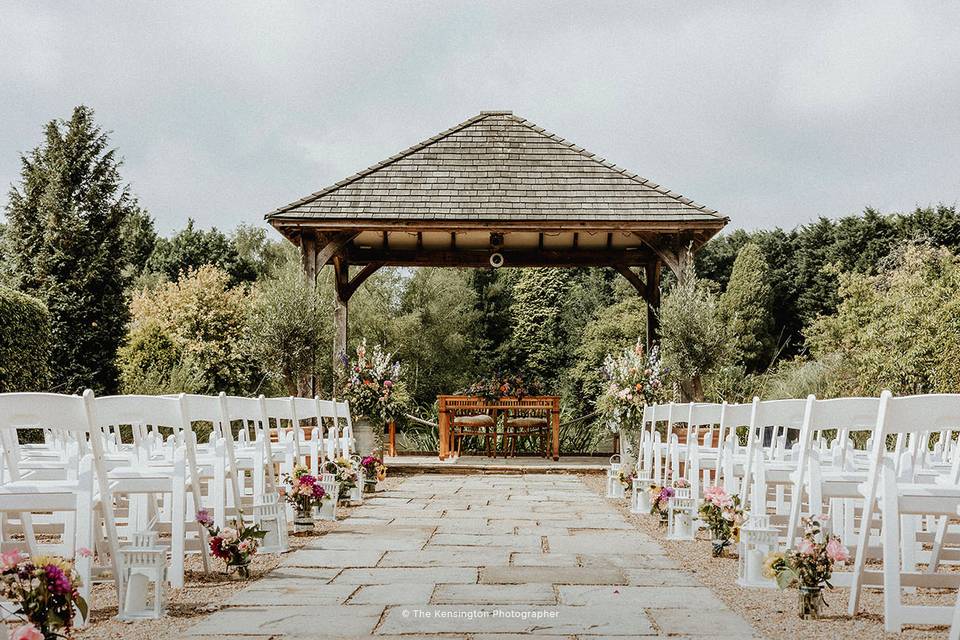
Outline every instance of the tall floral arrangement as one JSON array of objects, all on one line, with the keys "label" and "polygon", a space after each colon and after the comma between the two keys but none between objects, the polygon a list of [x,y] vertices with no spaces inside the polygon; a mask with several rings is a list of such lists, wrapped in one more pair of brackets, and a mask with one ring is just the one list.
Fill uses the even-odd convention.
[{"label": "tall floral arrangement", "polygon": [[663,380],[666,370],[662,368],[658,347],[653,347],[648,354],[639,339],[635,346],[614,354],[607,354],[602,369],[602,376],[606,383],[597,402],[597,406],[609,428],[616,433],[622,429],[629,431],[639,429],[641,425],[645,405],[662,399],[664,392],[664,384]]},{"label": "tall floral arrangement", "polygon": [[395,360],[392,353],[387,352],[377,343],[369,353],[365,338],[356,349],[356,358],[351,360],[345,354],[341,355],[342,373],[341,389],[343,397],[349,400],[352,411],[384,425],[400,416],[408,398],[401,376],[402,370],[399,362]]},{"label": "tall floral arrangement", "polygon": [[18,605],[16,613],[26,618],[30,623],[19,628],[16,633],[25,638],[41,637],[47,640],[65,637],[61,632],[68,632],[74,624],[75,607],[85,619],[87,615],[87,604],[78,592],[80,582],[72,562],[59,557],[45,556],[31,557],[17,550],[13,550],[0,554],[0,596]]}]

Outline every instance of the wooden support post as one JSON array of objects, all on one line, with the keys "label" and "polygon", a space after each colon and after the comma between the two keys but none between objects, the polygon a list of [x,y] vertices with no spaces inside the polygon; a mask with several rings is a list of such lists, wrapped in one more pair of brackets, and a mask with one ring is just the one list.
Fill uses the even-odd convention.
[{"label": "wooden support post", "polygon": [[[317,263],[317,238],[314,232],[306,230],[300,234],[300,255],[305,280],[308,286],[315,287],[316,285],[318,268]],[[316,395],[316,375],[312,370],[310,374],[300,376],[296,382],[298,395],[302,397],[311,397]],[[311,352],[312,369],[316,368],[316,354]]]},{"label": "wooden support post", "polygon": [[653,344],[658,343],[660,338],[659,325],[660,291],[661,263],[658,259],[646,265],[646,286],[645,297],[647,304],[647,345],[648,353]]},{"label": "wooden support post", "polygon": [[340,367],[340,357],[346,354],[347,344],[348,304],[350,295],[349,286],[349,264],[338,256],[334,256],[332,265],[334,270],[335,293],[334,300],[334,332],[333,355],[333,372],[335,381]]},{"label": "wooden support post", "polygon": [[393,419],[389,423],[389,436],[388,455],[392,457],[396,457],[396,423]]}]

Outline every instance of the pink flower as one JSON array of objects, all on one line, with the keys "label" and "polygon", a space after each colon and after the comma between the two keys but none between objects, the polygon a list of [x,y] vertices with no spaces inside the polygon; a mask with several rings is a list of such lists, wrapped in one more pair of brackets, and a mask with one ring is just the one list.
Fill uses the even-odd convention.
[{"label": "pink flower", "polygon": [[830,560],[834,562],[847,562],[850,557],[849,550],[836,537],[829,540],[826,546],[826,553]]},{"label": "pink flower", "polygon": [[0,564],[3,570],[8,570],[18,565],[20,561],[24,558],[24,554],[19,550],[12,550],[1,554],[0,555]]},{"label": "pink flower", "polygon": [[212,524],[213,520],[209,513],[206,509],[199,509],[196,515],[196,521],[203,526],[208,526]]},{"label": "pink flower", "polygon": [[799,554],[813,556],[815,551],[814,544],[810,540],[804,538],[798,542],[796,550]]},{"label": "pink flower", "polygon": [[10,640],[45,640],[43,635],[32,623],[27,623],[15,629],[10,636]]},{"label": "pink flower", "polygon": [[88,548],[84,547],[77,548],[77,554],[81,557],[88,558],[93,556],[93,552]]}]

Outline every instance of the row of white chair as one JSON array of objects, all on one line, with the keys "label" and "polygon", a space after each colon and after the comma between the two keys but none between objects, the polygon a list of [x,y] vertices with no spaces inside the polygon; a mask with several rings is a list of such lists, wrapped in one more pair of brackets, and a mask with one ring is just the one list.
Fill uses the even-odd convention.
[{"label": "row of white chair", "polygon": [[[81,396],[40,393],[0,393],[0,446],[3,456],[0,471],[0,549],[23,548],[32,554],[51,553],[75,559],[85,595],[94,579],[113,579],[119,600],[124,586],[121,547],[138,533],[151,529],[169,539],[170,565],[167,576],[172,587],[184,584],[184,558],[189,553],[199,553],[206,571],[209,563],[206,531],[194,520],[197,509],[207,509],[220,528],[242,513],[253,521],[268,511],[257,506],[278,506],[278,473],[291,473],[295,465],[304,464],[319,476],[322,462],[353,453],[352,422],[348,403],[311,398],[254,398],[192,395],[158,396],[96,396],[89,390]],[[210,428],[207,442],[197,442],[197,428]],[[94,550],[94,555],[76,553],[83,548]],[[279,545],[285,546],[285,523]],[[331,473],[323,481],[333,482]]]},{"label": "row of white chair", "polygon": [[[803,516],[829,514],[833,531],[856,551],[852,571],[837,574],[834,582],[851,586],[849,613],[857,613],[863,586],[883,588],[886,630],[898,632],[904,623],[950,624],[953,608],[905,605],[902,594],[906,588],[960,588],[960,574],[944,570],[960,561],[960,534],[948,525],[960,506],[960,456],[956,438],[960,423],[960,394],[948,394],[896,397],[885,391],[879,398],[799,399],[730,404],[691,403],[648,406],[639,440],[634,501],[646,485],[668,483],[669,473],[688,479],[695,505],[705,487],[718,483],[742,497],[748,512],[747,526],[776,526],[781,548],[789,548],[797,540]],[[867,570],[867,560],[882,560],[882,571]],[[667,423],[662,437],[658,424]]]}]

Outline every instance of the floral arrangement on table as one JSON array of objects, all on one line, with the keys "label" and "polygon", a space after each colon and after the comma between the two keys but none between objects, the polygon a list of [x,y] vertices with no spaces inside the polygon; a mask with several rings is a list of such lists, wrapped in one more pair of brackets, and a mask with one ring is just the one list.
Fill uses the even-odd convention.
[{"label": "floral arrangement on table", "polygon": [[228,574],[234,569],[241,578],[249,578],[251,558],[257,553],[261,541],[267,533],[257,525],[249,525],[243,522],[241,511],[239,517],[233,521],[233,526],[228,526],[221,529],[215,525],[213,519],[205,509],[200,509],[196,515],[196,521],[210,533],[209,547],[212,555],[225,563]]},{"label": "floral arrangement on table", "polygon": [[[60,631],[68,631],[73,627],[75,611],[79,611],[82,618],[87,618],[88,606],[78,591],[81,584],[72,562],[59,557],[47,556],[31,557],[17,549],[0,554],[0,596],[17,604],[19,608],[14,612],[29,621],[15,630],[11,637],[23,640],[51,640],[65,636]],[[89,555],[89,551],[81,551],[81,555]]]},{"label": "floral arrangement on table", "polygon": [[723,554],[726,547],[731,545],[731,541],[736,535],[743,522],[744,514],[738,495],[729,495],[722,486],[714,485],[704,490],[704,500],[699,509],[700,518],[707,526],[711,533],[713,544],[713,557],[719,557]]},{"label": "floral arrangement on table", "polygon": [[834,564],[838,562],[847,562],[850,557],[849,551],[836,535],[825,533],[822,522],[827,519],[822,516],[803,519],[804,534],[793,549],[786,552],[775,552],[768,555],[764,564],[764,577],[775,579],[779,588],[783,589],[795,586],[799,589],[799,616],[804,619],[820,617],[821,605],[825,604],[822,592],[824,587],[833,588],[830,582]]},{"label": "floral arrangement on table", "polygon": [[311,475],[305,466],[298,465],[294,468],[293,473],[284,476],[285,489],[284,496],[285,500],[293,505],[296,514],[300,517],[309,517],[314,507],[320,507],[325,499],[331,498],[319,483],[319,479],[315,476]]},{"label": "floral arrangement on table", "polygon": [[667,514],[666,510],[669,499],[675,495],[675,491],[672,487],[668,486],[651,485],[648,490],[650,497],[651,508],[650,513],[653,515],[660,515],[661,519],[665,519]]},{"label": "floral arrangement on table", "polygon": [[394,359],[393,354],[387,352],[378,344],[373,346],[372,353],[368,354],[365,338],[356,349],[356,359],[352,361],[345,354],[341,354],[342,379],[339,385],[343,397],[349,401],[351,409],[354,413],[385,425],[401,416],[409,398],[402,380],[402,370],[399,362]]},{"label": "floral arrangement on table", "polygon": [[505,397],[521,399],[527,396],[536,396],[541,395],[545,392],[542,383],[535,379],[526,379],[522,376],[514,374],[498,374],[490,378],[477,381],[459,392],[459,395],[474,396],[488,402],[493,402]]},{"label": "floral arrangement on table", "polygon": [[339,490],[338,500],[344,500],[348,498],[350,490],[357,486],[358,476],[358,464],[353,460],[343,457],[338,457],[333,461],[329,461],[324,464],[324,472],[334,474]]},{"label": "floral arrangement on table", "polygon": [[615,433],[622,429],[628,431],[635,431],[641,427],[645,405],[662,399],[665,391],[663,379],[668,371],[662,367],[658,348],[654,347],[648,354],[639,339],[635,346],[628,348],[617,354],[607,354],[600,372],[605,383],[596,404],[608,428]]}]

